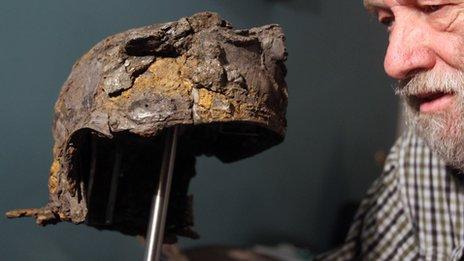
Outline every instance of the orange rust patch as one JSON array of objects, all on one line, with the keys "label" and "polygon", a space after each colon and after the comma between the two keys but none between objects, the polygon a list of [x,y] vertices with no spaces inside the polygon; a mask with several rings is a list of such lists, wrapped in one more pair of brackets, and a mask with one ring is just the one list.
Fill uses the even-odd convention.
[{"label": "orange rust patch", "polygon": [[205,89],[199,89],[198,92],[198,105],[202,107],[207,110],[211,109],[211,108],[213,101],[213,94],[209,91]]},{"label": "orange rust patch", "polygon": [[237,105],[234,100],[229,98],[225,95],[205,89],[198,89],[198,100],[196,101],[197,111],[196,109],[197,114],[201,119],[201,121],[207,122],[211,122],[211,118],[215,121],[226,121],[238,116],[236,109]]},{"label": "orange rust patch", "polygon": [[59,212],[58,214],[61,220],[69,220],[69,219],[65,213]]},{"label": "orange rust patch", "polygon": [[58,174],[61,168],[61,165],[58,160],[55,160],[52,164],[50,168],[49,184],[48,182],[48,184],[50,193],[56,193],[56,190],[58,186]]},{"label": "orange rust patch", "polygon": [[158,59],[150,65],[146,72],[139,76],[135,79],[132,88],[125,91],[119,96],[112,98],[113,101],[117,101],[123,99],[129,99],[135,95],[139,95],[147,91],[160,93],[167,98],[171,98],[179,95],[185,97],[190,96],[193,84],[188,77],[188,73],[191,69],[186,66],[186,56],[181,56],[176,58],[162,58]]}]

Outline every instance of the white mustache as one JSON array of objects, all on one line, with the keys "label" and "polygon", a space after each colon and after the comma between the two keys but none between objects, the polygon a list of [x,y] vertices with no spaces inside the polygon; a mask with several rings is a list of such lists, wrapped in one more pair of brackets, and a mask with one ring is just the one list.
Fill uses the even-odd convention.
[{"label": "white mustache", "polygon": [[417,74],[410,78],[404,80],[400,80],[395,89],[395,94],[400,96],[405,97],[415,96],[420,94],[441,92],[448,93],[462,93],[464,88],[464,73],[460,71],[444,72],[426,71]]}]

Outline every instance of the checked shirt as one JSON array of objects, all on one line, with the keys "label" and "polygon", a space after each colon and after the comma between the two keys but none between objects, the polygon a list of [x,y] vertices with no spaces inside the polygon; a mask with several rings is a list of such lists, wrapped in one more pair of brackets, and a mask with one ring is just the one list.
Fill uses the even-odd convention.
[{"label": "checked shirt", "polygon": [[323,260],[460,260],[463,255],[464,243],[464,174],[449,167],[428,148],[422,139],[410,131],[401,137],[395,144],[387,158],[382,175],[377,179],[368,191],[358,210],[344,244],[338,248],[317,258]]}]

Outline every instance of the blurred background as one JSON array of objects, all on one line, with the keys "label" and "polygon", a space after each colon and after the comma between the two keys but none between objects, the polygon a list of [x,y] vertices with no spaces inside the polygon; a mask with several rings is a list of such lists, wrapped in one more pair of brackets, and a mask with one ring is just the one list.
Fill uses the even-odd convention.
[{"label": "blurred background", "polygon": [[[194,195],[195,229],[202,235],[199,240],[181,239],[179,246],[186,249],[210,246],[250,247],[257,244],[272,245],[285,242],[317,252],[328,250],[341,242],[356,206],[371,183],[381,172],[382,155],[388,151],[396,136],[398,104],[391,87],[392,83],[385,75],[382,67],[387,38],[384,28],[365,12],[361,1],[317,0],[169,0],[95,1],[89,0],[72,1],[54,0],[30,1],[3,1],[0,5],[0,77],[1,81],[0,140],[0,213],[15,208],[43,206],[48,200],[47,180],[51,157],[52,140],[51,129],[54,102],[75,60],[104,37],[134,27],[174,20],[204,10],[217,12],[237,28],[246,28],[272,23],[280,23],[286,34],[289,57],[287,62],[289,95],[287,139],[282,144],[252,158],[226,165],[214,158],[203,157],[198,160],[197,175],[192,181],[190,191]],[[0,254],[3,260],[142,260],[144,248],[135,238],[112,232],[101,232],[84,225],[61,224],[43,228],[35,225],[32,219],[7,220],[2,213],[0,220]]]}]

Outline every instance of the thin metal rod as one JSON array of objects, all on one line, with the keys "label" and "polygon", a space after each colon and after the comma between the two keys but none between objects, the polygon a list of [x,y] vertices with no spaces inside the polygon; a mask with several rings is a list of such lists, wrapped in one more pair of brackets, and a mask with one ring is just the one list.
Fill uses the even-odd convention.
[{"label": "thin metal rod", "polygon": [[115,158],[113,168],[111,183],[108,202],[106,211],[105,220],[105,224],[109,225],[113,223],[114,212],[117,194],[118,186],[119,181],[121,172],[121,165],[122,153],[120,144],[117,141],[116,147]]},{"label": "thin metal rod", "polygon": [[156,193],[153,198],[152,203],[150,220],[146,240],[146,248],[144,260],[147,261],[159,261],[164,237],[165,223],[171,185],[176,153],[178,131],[178,127],[168,130],[165,137],[165,145],[162,163]]}]

